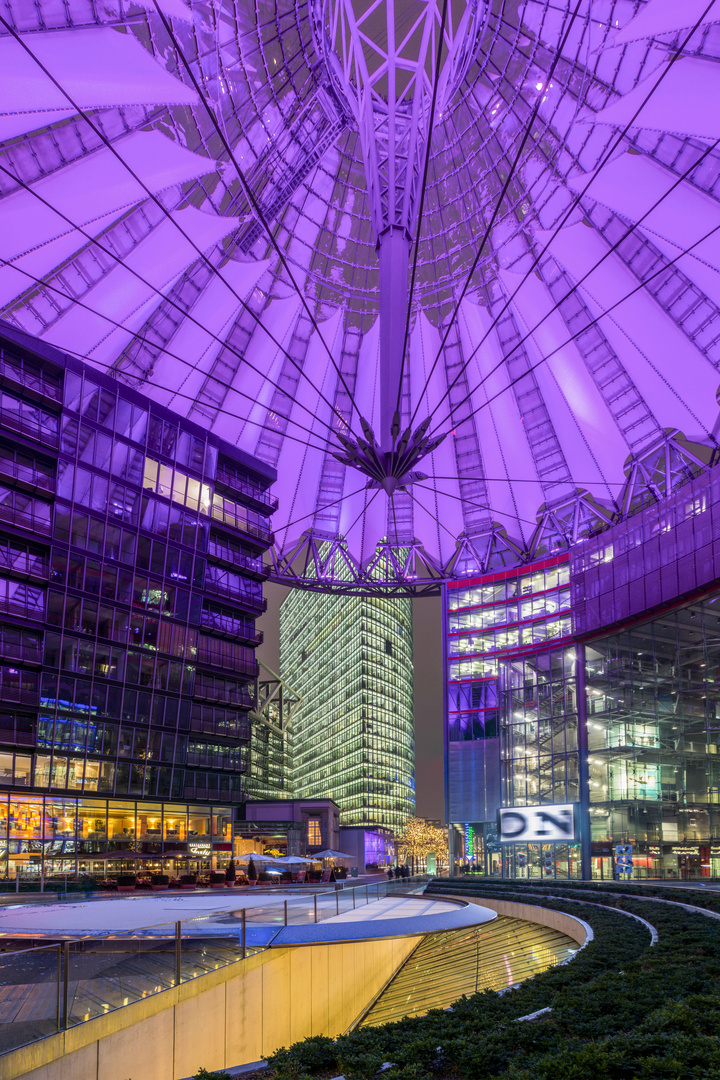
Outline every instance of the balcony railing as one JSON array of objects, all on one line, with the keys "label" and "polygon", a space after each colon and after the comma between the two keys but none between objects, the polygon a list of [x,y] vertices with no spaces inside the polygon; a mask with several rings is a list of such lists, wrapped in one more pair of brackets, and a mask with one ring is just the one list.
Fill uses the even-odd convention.
[{"label": "balcony railing", "polygon": [[263,565],[262,557],[256,557],[242,556],[233,552],[221,544],[216,543],[211,539],[208,544],[207,554],[234,567],[241,568],[260,579],[265,580],[269,576],[270,568]]},{"label": "balcony railing", "polygon": [[10,728],[0,727],[0,744],[28,747],[36,745],[36,735],[34,731],[27,731],[17,730],[13,727]]},{"label": "balcony railing", "polygon": [[192,716],[190,722],[190,731],[195,734],[215,735],[245,741],[250,740],[250,725],[246,715],[234,723],[213,718],[208,719],[203,717]]},{"label": "balcony railing", "polygon": [[55,381],[46,380],[41,371],[31,371],[25,367],[19,359],[15,359],[3,350],[0,350],[0,379],[7,380],[21,387],[58,402],[62,402],[62,387]]},{"label": "balcony railing", "polygon": [[44,579],[49,578],[49,560],[46,556],[0,547],[0,569],[8,570],[20,576],[26,576]]},{"label": "balcony railing", "polygon": [[35,621],[44,621],[45,617],[45,608],[44,603],[38,604],[26,601],[19,600],[5,595],[0,594],[0,613],[14,615]]},{"label": "balcony railing", "polygon": [[56,483],[55,478],[46,472],[31,468],[6,457],[0,456],[0,476],[11,478],[25,483],[29,486],[51,492],[55,491]]},{"label": "balcony railing", "polygon": [[249,676],[253,678],[257,676],[259,667],[256,659],[246,660],[239,658],[231,659],[200,649],[197,659],[197,663],[204,666],[215,667],[229,674],[239,674]]},{"label": "balcony railing", "polygon": [[192,752],[188,751],[186,764],[190,766],[195,766],[207,768],[230,769],[237,773],[247,773],[247,764],[234,758],[230,755],[215,754],[206,752]]},{"label": "balcony railing", "polygon": [[31,663],[40,663],[42,660],[42,649],[40,645],[35,646],[4,641],[0,639],[0,657],[17,659]]},{"label": "balcony railing", "polygon": [[216,482],[223,484],[233,491],[253,500],[264,508],[274,511],[278,509],[278,499],[268,491],[264,491],[239,477],[220,465],[216,475]]},{"label": "balcony railing", "polygon": [[253,596],[248,593],[242,592],[221,581],[206,580],[204,592],[211,594],[229,598],[239,604],[257,611],[265,611],[267,607],[267,602],[265,598],[257,595]]},{"label": "balcony railing", "polygon": [[217,522],[221,523],[247,535],[258,538],[269,546],[274,542],[274,533],[270,530],[253,523],[248,522],[245,518],[237,515],[230,511],[214,505],[211,512],[212,519]]},{"label": "balcony railing", "polygon": [[3,501],[0,505],[0,519],[5,521],[14,526],[25,529],[45,535],[50,535],[52,529],[49,513],[47,518],[40,516],[32,511],[28,512],[19,510]]},{"label": "balcony railing", "polygon": [[239,638],[250,643],[258,645],[262,644],[264,639],[263,632],[255,629],[252,622],[223,615],[203,609],[201,616],[201,625],[208,627],[219,633],[232,637]]},{"label": "balcony railing", "polygon": [[10,685],[1,684],[0,687],[0,701],[17,702],[35,705],[39,705],[39,689],[28,689],[10,684]]},{"label": "balcony railing", "polygon": [[253,703],[249,693],[242,687],[222,685],[222,680],[216,679],[204,679],[199,675],[196,679],[193,697],[199,700],[204,700],[237,707],[237,706],[252,707]]},{"label": "balcony railing", "polygon": [[23,416],[13,410],[0,408],[0,424],[4,427],[27,436],[35,441],[57,448],[59,444],[59,431],[48,426],[41,417],[33,418]]}]

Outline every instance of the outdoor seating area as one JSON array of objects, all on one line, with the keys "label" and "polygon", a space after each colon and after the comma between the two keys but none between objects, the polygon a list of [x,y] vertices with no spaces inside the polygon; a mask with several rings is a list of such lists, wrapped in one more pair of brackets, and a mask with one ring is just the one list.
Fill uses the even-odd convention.
[{"label": "outdoor seating area", "polygon": [[240,871],[233,880],[227,880],[224,872],[213,872],[206,874],[185,874],[177,876],[162,874],[121,874],[104,878],[87,878],[85,887],[105,891],[127,892],[147,890],[151,891],[205,889],[240,888],[313,884],[330,884],[348,879],[347,868],[327,868],[323,870],[281,871],[268,869],[259,871],[256,878],[250,879]]},{"label": "outdoor seating area", "polygon": [[122,867],[102,874],[81,874],[77,879],[73,875],[49,876],[45,878],[43,892],[64,892],[72,884],[71,891],[127,893],[206,889],[222,890],[226,888],[241,889],[327,884],[349,880],[350,876],[347,866],[322,866],[319,859],[288,856],[278,858],[252,853],[252,868],[248,857],[237,859],[238,866],[231,869],[181,873],[159,872],[141,868],[142,859],[137,860],[138,865],[132,866],[132,852],[126,852]]}]

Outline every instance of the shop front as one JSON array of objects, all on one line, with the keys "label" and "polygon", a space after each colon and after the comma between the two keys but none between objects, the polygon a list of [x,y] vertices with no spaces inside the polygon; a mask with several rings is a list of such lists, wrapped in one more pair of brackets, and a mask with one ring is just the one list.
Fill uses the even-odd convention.
[{"label": "shop front", "polygon": [[73,878],[83,875],[110,877],[133,872],[160,873],[176,876],[187,873],[202,875],[213,870],[224,870],[232,857],[234,836],[232,808],[129,800],[70,798],[24,794],[0,794],[0,879]]},{"label": "shop front", "polygon": [[547,843],[529,843],[525,844],[503,844],[503,877],[510,879],[520,879],[535,880],[552,878],[557,879],[576,879],[582,877],[581,864],[581,851],[579,843],[565,844]]}]

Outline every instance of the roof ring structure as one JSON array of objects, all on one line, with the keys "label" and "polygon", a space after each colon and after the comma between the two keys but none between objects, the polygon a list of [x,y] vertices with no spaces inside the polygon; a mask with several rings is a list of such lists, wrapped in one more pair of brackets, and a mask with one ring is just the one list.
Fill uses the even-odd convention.
[{"label": "roof ring structure", "polygon": [[0,311],[7,321],[112,374],[271,463],[279,472],[273,576],[304,588],[408,595],[437,590],[442,579],[482,573],[554,553],[678,488],[716,461],[720,348],[720,118],[706,104],[720,97],[720,3],[704,0],[430,0],[189,0],[7,0],[0,9]]}]

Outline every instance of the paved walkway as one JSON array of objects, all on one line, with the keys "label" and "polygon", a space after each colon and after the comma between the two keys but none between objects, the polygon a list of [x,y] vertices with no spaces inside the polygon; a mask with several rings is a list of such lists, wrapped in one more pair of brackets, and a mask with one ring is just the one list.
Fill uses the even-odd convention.
[{"label": "paved walkway", "polygon": [[327,921],[335,923],[357,921],[372,921],[393,918],[416,918],[430,915],[446,913],[456,909],[455,905],[432,898],[423,898],[387,897],[376,901],[371,901],[370,905],[357,907],[332,917]]},{"label": "paved walkway", "polygon": [[276,890],[271,893],[255,891],[245,894],[232,896],[221,894],[159,896],[137,895],[120,896],[106,900],[67,902],[56,904],[19,904],[0,909],[0,936],[29,935],[88,935],[112,932],[127,932],[228,911],[272,905],[276,908],[287,897]]},{"label": "paved walkway", "polygon": [[233,920],[222,917],[228,913],[238,913],[244,909],[248,910],[248,927],[266,924],[276,927],[285,923],[285,904],[288,924],[314,923],[316,909],[319,922],[332,919],[363,921],[370,919],[403,917],[451,910],[451,906],[434,900],[414,899],[409,903],[404,896],[375,899],[373,888],[369,892],[369,904],[364,889],[356,891],[354,910],[352,890],[283,890],[276,887],[268,891],[253,890],[243,894],[192,894],[130,895],[98,900],[83,900],[50,904],[19,904],[0,908],[0,937],[87,937],[139,932],[164,927],[173,933],[175,922],[183,921],[183,933],[203,932],[213,925],[227,927]]}]

